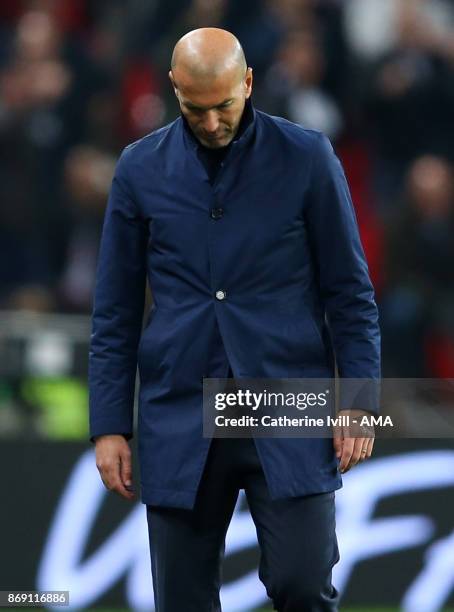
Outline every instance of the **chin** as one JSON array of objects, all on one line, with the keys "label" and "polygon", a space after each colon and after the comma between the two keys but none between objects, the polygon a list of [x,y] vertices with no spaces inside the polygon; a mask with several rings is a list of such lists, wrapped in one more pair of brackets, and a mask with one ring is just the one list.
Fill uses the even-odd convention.
[{"label": "chin", "polygon": [[213,143],[211,143],[211,147],[214,148],[221,148],[225,147],[229,145],[232,139],[230,138],[225,138],[223,139],[222,139]]},{"label": "chin", "polygon": [[214,149],[221,148],[226,146],[231,143],[232,138],[229,136],[225,136],[219,139],[211,140],[203,138],[200,138],[200,140],[205,147]]}]

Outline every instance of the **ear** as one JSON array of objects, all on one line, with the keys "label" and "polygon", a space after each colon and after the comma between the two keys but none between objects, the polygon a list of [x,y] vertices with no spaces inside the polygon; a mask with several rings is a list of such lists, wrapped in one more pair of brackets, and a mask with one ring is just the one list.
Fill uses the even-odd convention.
[{"label": "ear", "polygon": [[253,71],[251,67],[248,67],[246,74],[244,83],[245,83],[246,94],[246,98],[250,98],[252,91],[253,75]]},{"label": "ear", "polygon": [[178,89],[174,80],[173,74],[171,70],[169,70],[168,75],[173,87],[175,95],[178,97],[177,93],[178,91]]}]

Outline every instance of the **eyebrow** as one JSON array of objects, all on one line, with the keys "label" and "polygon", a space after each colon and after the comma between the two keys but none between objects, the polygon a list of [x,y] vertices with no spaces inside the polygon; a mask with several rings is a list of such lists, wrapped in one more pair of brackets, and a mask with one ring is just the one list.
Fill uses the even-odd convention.
[{"label": "eyebrow", "polygon": [[227,104],[233,101],[233,98],[228,98],[216,105],[209,107],[203,107],[192,104],[194,103],[183,101],[183,104],[187,107],[194,110],[206,110],[204,111],[210,110],[214,108],[218,108]]}]

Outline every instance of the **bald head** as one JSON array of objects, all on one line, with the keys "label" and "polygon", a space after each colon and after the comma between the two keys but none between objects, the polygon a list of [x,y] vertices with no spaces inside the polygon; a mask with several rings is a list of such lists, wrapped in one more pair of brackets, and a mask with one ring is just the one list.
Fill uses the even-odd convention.
[{"label": "bald head", "polygon": [[231,33],[225,30],[217,28],[201,28],[189,32],[179,40],[175,46],[172,56],[171,67],[176,79],[181,72],[192,77],[209,79],[218,78],[225,74],[234,72],[242,76],[246,73],[247,66],[242,46],[236,37]]},{"label": "bald head", "polygon": [[243,50],[237,38],[230,32],[216,28],[201,28],[188,33],[179,40],[174,48],[169,76],[182,112],[194,134],[203,145],[210,148],[218,148],[226,146],[231,142],[238,130],[246,100],[252,93],[252,69],[247,66]]}]

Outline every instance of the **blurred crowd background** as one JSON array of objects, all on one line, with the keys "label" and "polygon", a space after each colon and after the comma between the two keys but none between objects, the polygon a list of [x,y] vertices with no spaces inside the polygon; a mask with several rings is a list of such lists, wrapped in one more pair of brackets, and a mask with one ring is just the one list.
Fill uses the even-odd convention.
[{"label": "blurred crowd background", "polygon": [[[180,113],[167,76],[172,48],[179,37],[195,27],[214,26],[228,29],[239,37],[255,76],[253,102],[257,108],[324,132],[330,137],[347,173],[379,306],[383,336],[383,374],[392,377],[454,377],[454,0],[143,0],[2,0],[0,7],[0,308],[6,313],[34,312],[89,316],[103,214],[116,160],[123,146],[174,119]],[[0,399],[11,392],[0,388]]]}]

